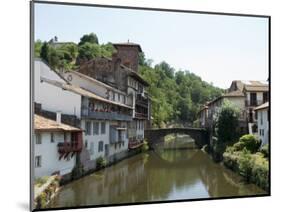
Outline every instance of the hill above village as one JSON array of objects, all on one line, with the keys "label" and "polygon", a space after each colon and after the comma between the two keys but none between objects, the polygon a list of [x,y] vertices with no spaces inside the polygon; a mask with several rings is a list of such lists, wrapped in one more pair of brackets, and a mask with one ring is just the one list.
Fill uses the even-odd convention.
[{"label": "hill above village", "polygon": [[[155,127],[164,127],[171,124],[189,125],[194,124],[196,117],[201,105],[219,96],[223,93],[223,89],[218,88],[211,84],[204,81],[197,75],[187,70],[176,70],[170,65],[164,61],[156,65],[152,65],[152,59],[146,59],[144,52],[139,55],[139,73],[150,85],[147,90],[148,93],[152,101],[152,111],[153,123]],[[74,70],[78,69],[80,65],[92,59],[103,56],[111,58],[113,53],[116,51],[111,43],[101,44],[99,43],[98,38],[93,32],[82,36],[79,43],[77,44],[73,42],[58,42],[57,36],[49,41],[43,41],[37,40],[35,43],[35,57],[40,57],[48,63],[52,69],[61,70]]]}]

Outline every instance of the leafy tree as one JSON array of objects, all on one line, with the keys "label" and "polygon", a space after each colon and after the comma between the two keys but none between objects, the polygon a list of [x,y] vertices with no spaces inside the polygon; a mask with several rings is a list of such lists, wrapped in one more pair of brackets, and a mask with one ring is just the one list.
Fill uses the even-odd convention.
[{"label": "leafy tree", "polygon": [[34,49],[35,53],[34,51],[35,57],[40,57],[41,49],[43,44],[41,40],[37,40],[34,45]]},{"label": "leafy tree", "polygon": [[42,46],[40,54],[40,58],[41,58],[47,62],[49,62],[48,59],[49,47],[47,42],[44,42]]},{"label": "leafy tree", "polygon": [[230,102],[226,100],[225,100],[219,112],[218,119],[216,125],[217,131],[218,141],[222,143],[228,143],[226,144],[232,143],[238,139],[237,135],[239,135],[237,130],[239,109],[236,107]]},{"label": "leafy tree", "polygon": [[78,59],[86,60],[90,60],[96,57],[100,57],[102,52],[101,48],[98,44],[86,42],[82,45],[79,46],[78,53]]},{"label": "leafy tree", "polygon": [[86,34],[81,37],[80,40],[79,44],[78,45],[80,46],[86,43],[97,44],[99,44],[97,35],[94,33],[89,33],[91,34]]}]

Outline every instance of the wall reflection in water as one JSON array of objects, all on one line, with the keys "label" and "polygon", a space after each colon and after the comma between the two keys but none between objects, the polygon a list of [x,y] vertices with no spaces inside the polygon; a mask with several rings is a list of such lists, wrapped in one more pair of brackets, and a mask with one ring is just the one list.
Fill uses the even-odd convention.
[{"label": "wall reflection in water", "polygon": [[49,205],[49,207],[64,207],[109,204],[143,202],[165,200],[190,199],[214,197],[221,197],[246,195],[265,194],[265,191],[252,184],[244,183],[238,175],[220,165],[213,162],[207,154],[197,149],[192,149],[168,150],[164,148],[159,148],[158,150],[145,153],[134,156],[104,170],[95,173],[73,182],[67,185],[63,188]]}]

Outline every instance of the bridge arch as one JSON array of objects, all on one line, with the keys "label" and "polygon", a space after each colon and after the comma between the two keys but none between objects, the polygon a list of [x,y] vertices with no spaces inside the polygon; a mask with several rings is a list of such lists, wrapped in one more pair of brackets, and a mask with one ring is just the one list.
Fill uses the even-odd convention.
[{"label": "bridge arch", "polygon": [[186,134],[188,135],[195,140],[196,145],[200,148],[202,148],[205,144],[209,144],[209,134],[207,130],[203,128],[162,128],[158,129],[146,129],[144,134],[145,138],[148,142],[149,146],[154,149],[154,145],[158,143],[164,142],[165,135],[178,133],[181,134]]}]

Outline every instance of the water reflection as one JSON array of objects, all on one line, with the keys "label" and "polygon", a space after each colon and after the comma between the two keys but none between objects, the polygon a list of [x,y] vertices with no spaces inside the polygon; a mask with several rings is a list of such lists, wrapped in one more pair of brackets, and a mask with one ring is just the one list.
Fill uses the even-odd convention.
[{"label": "water reflection", "polygon": [[134,156],[106,169],[66,185],[49,205],[49,207],[65,207],[91,205],[114,204],[122,203],[143,202],[165,200],[188,199],[218,197],[263,194],[266,193],[253,184],[245,184],[238,175],[213,162],[207,154],[197,149],[168,150],[163,149]]}]

